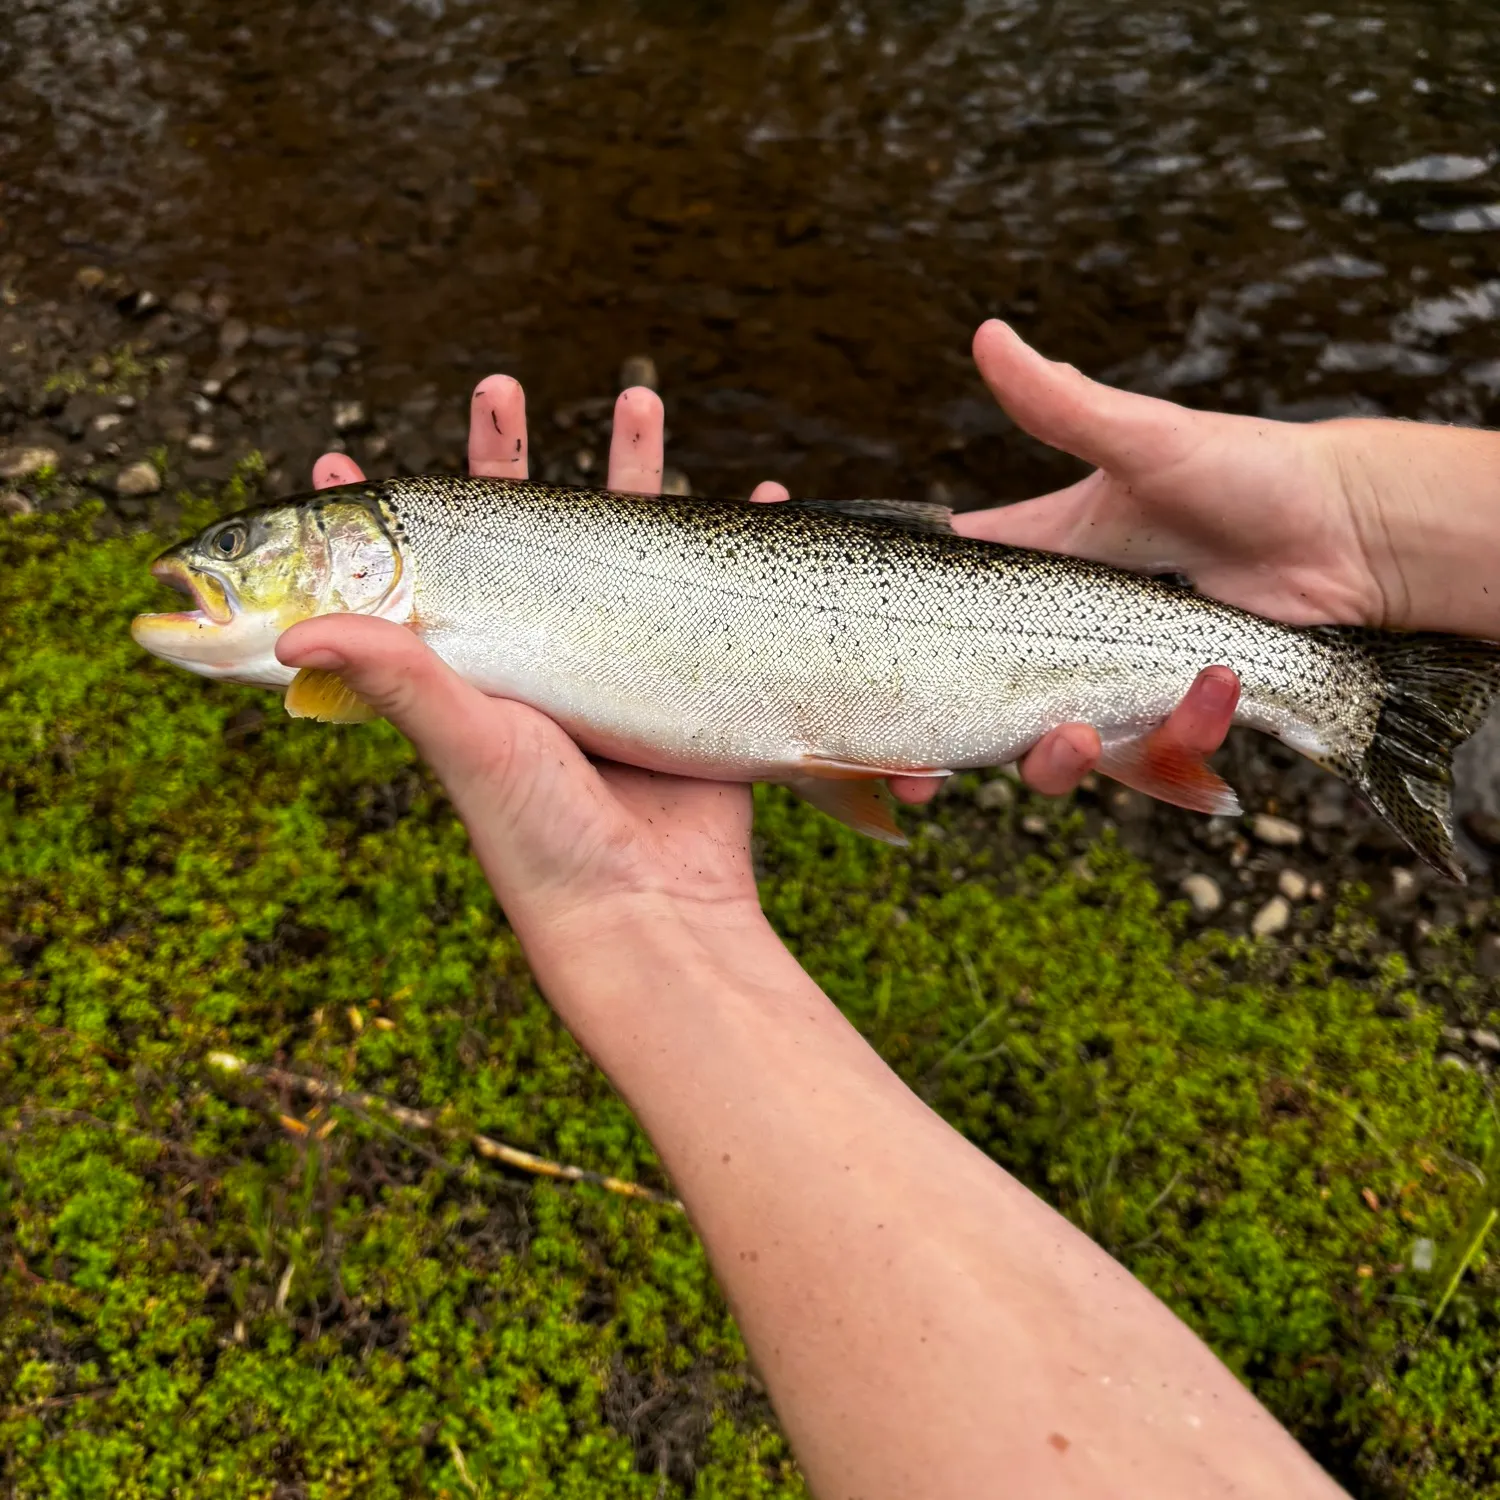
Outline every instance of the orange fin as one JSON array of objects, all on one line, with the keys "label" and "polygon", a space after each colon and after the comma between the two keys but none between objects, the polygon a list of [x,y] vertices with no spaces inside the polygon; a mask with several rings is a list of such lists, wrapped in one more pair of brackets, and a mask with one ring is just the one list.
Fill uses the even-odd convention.
[{"label": "orange fin", "polygon": [[1165,802],[1207,814],[1238,816],[1242,810],[1236,792],[1198,755],[1162,737],[1159,726],[1147,732],[1104,742],[1098,770],[1127,786]]},{"label": "orange fin", "polygon": [[284,700],[285,709],[290,716],[334,723],[362,723],[378,718],[379,714],[360,699],[338,674],[324,670],[301,669],[288,688]]},{"label": "orange fin", "polygon": [[790,778],[785,782],[791,789],[825,814],[870,837],[898,846],[904,846],[909,842],[897,824],[894,815],[894,801],[882,779],[875,778],[830,777],[826,775],[808,775]]},{"label": "orange fin", "polygon": [[809,778],[864,779],[875,777],[905,777],[939,779],[950,777],[953,772],[946,768],[926,766],[918,767],[882,766],[849,762],[808,752],[800,760],[807,768],[806,774]]}]

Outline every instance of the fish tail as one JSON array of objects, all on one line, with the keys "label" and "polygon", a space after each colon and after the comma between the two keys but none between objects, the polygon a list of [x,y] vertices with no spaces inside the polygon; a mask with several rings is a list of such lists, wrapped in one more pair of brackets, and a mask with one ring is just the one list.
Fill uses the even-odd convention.
[{"label": "fish tail", "polygon": [[1344,770],[1347,776],[1422,858],[1449,877],[1463,884],[1466,878],[1455,848],[1452,809],[1453,757],[1458,747],[1478,728],[1500,690],[1500,643],[1427,633],[1397,634],[1360,630],[1339,631],[1377,664],[1386,686],[1374,734],[1358,765]]}]

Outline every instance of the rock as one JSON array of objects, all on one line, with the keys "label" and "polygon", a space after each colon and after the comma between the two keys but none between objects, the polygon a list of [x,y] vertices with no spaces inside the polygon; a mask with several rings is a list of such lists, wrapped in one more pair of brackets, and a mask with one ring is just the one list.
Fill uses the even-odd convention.
[{"label": "rock", "polygon": [[193,433],[186,439],[186,446],[190,451],[200,454],[208,454],[214,452],[217,446],[214,438],[210,433]]},{"label": "rock", "polygon": [[336,430],[341,433],[352,431],[365,426],[367,419],[364,404],[357,400],[348,400],[337,403],[333,409],[333,424]]},{"label": "rock", "polygon": [[1045,818],[1037,814],[1028,814],[1021,819],[1021,826],[1023,831],[1032,836],[1040,837],[1047,832],[1047,824]]},{"label": "rock", "polygon": [[1303,839],[1303,831],[1298,825],[1284,818],[1264,813],[1256,815],[1252,821],[1251,832],[1257,840],[1270,846],[1287,848],[1299,846]]},{"label": "rock", "polygon": [[680,470],[668,467],[663,469],[661,493],[665,495],[691,496],[692,488],[688,476]]},{"label": "rock", "polygon": [[1195,872],[1183,878],[1178,889],[1188,898],[1198,916],[1210,916],[1223,906],[1223,894],[1218,884],[1211,876]]},{"label": "rock", "polygon": [[0,514],[9,517],[17,517],[31,514],[34,508],[30,498],[16,491],[0,492]]},{"label": "rock", "polygon": [[1493,978],[1500,977],[1500,934],[1489,933],[1484,935],[1478,943],[1476,954],[1476,967],[1482,976]]},{"label": "rock", "polygon": [[1500,1052],[1500,1036],[1493,1031],[1477,1027],[1469,1032],[1469,1038],[1475,1046],[1490,1052]]},{"label": "rock", "polygon": [[1009,782],[1002,778],[994,778],[983,783],[975,793],[975,802],[982,809],[988,811],[997,811],[1011,806],[1014,800],[1014,792]]},{"label": "rock", "polygon": [[1450,1026],[1442,1026],[1440,1033],[1444,1039],[1450,1042],[1460,1044],[1464,1043],[1466,1039],[1466,1033],[1461,1028]]},{"label": "rock", "polygon": [[115,490],[118,495],[128,497],[139,497],[159,492],[162,486],[161,476],[153,464],[143,460],[128,466],[120,471],[115,480]]},{"label": "rock", "polygon": [[79,269],[75,277],[76,284],[85,292],[92,292],[102,286],[107,278],[104,270],[96,266],[86,266]]},{"label": "rock", "polygon": [[1410,1258],[1410,1263],[1413,1270],[1420,1273],[1427,1273],[1432,1270],[1436,1259],[1436,1245],[1434,1239],[1424,1237],[1413,1240]]},{"label": "rock", "polygon": [[1278,891],[1291,902],[1300,902],[1308,896],[1309,883],[1306,877],[1296,870],[1284,869],[1278,877]]},{"label": "rock", "polygon": [[9,451],[0,461],[0,479],[21,480],[32,478],[44,469],[55,468],[59,465],[59,455],[55,450],[38,446]]},{"label": "rock", "polygon": [[1319,784],[1308,801],[1307,810],[1308,821],[1315,827],[1324,829],[1336,827],[1344,822],[1348,815],[1348,795],[1342,783],[1330,778]]},{"label": "rock", "polygon": [[201,315],[204,309],[203,297],[196,291],[191,289],[183,289],[173,294],[169,300],[168,306],[172,312],[184,317],[195,317]]},{"label": "rock", "polygon": [[1464,828],[1476,842],[1491,851],[1500,850],[1500,816],[1486,811],[1475,809],[1465,814],[1463,821]]},{"label": "rock", "polygon": [[245,346],[250,337],[250,329],[243,319],[227,318],[221,326],[219,337],[219,347],[225,355],[232,355]]},{"label": "rock", "polygon": [[1472,1071],[1471,1066],[1465,1059],[1453,1053],[1444,1053],[1439,1056],[1438,1061],[1439,1066],[1443,1066],[1455,1069],[1459,1071]]},{"label": "rock", "polygon": [[1398,866],[1391,871],[1391,885],[1393,897],[1398,901],[1406,901],[1415,891],[1418,884],[1418,878],[1415,872],[1408,868]]},{"label": "rock", "polygon": [[658,371],[653,359],[649,355],[639,354],[627,357],[623,362],[619,374],[619,385],[622,390],[637,386],[643,386],[655,391],[659,389]]},{"label": "rock", "polygon": [[107,433],[122,425],[125,419],[123,415],[117,411],[101,413],[93,419],[92,427],[95,432],[101,434]]},{"label": "rock", "polygon": [[1270,899],[1256,914],[1251,923],[1251,931],[1254,936],[1264,938],[1278,935],[1286,929],[1289,924],[1291,916],[1291,905],[1283,895],[1278,895]]}]

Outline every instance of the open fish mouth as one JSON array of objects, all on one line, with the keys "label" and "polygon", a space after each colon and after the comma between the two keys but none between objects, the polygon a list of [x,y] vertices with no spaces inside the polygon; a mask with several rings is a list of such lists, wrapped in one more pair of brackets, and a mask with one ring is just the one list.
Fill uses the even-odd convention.
[{"label": "open fish mouth", "polygon": [[191,567],[179,558],[168,555],[157,560],[150,569],[154,577],[174,589],[189,596],[197,607],[193,610],[142,615],[140,619],[164,626],[175,624],[199,627],[208,625],[225,626],[233,623],[234,612],[227,589],[216,579]]}]

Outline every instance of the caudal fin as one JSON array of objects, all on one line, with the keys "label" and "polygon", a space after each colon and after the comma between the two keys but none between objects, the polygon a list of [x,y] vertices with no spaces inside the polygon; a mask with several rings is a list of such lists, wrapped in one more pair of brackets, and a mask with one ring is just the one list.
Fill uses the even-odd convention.
[{"label": "caudal fin", "polygon": [[1478,728],[1500,689],[1500,643],[1424,633],[1405,634],[1359,631],[1350,633],[1382,669],[1386,690],[1374,737],[1350,779],[1422,858],[1458,883],[1466,880],[1454,843],[1451,794],[1453,752]]}]

